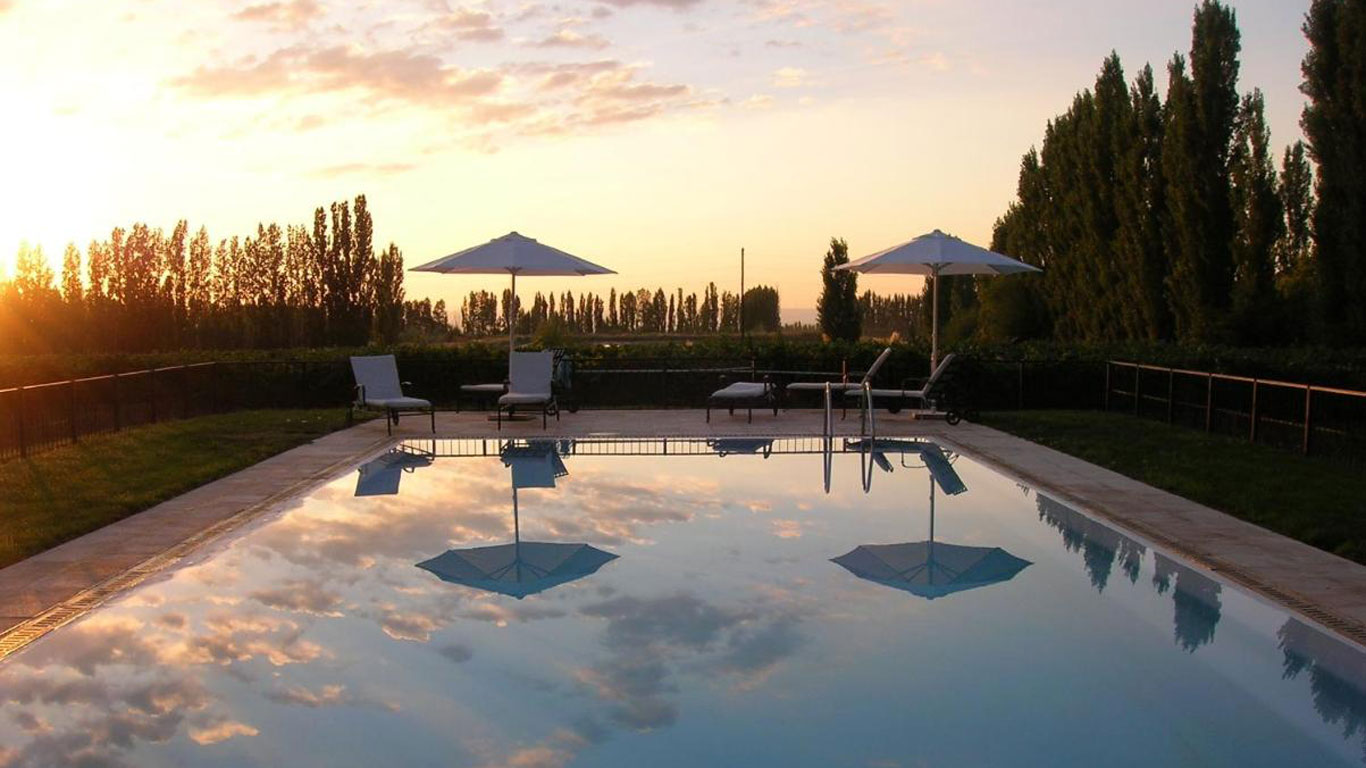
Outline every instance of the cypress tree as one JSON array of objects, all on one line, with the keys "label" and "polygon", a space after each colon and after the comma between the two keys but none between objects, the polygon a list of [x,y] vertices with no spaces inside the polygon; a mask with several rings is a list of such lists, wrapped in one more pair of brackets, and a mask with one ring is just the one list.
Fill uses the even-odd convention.
[{"label": "cypress tree", "polygon": [[847,242],[839,238],[832,238],[823,262],[821,273],[823,288],[817,304],[818,324],[824,334],[833,340],[856,341],[861,337],[862,318],[859,310],[857,292],[857,274],[851,271],[836,271],[834,267],[849,263]]}]

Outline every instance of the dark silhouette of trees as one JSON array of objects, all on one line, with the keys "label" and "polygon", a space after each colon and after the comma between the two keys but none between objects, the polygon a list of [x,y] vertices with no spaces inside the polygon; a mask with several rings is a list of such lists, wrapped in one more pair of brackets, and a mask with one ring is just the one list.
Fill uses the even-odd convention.
[{"label": "dark silhouette of trees", "polygon": [[838,238],[832,238],[822,266],[822,291],[817,304],[818,325],[823,334],[834,340],[857,341],[862,332],[862,319],[858,304],[857,283],[857,274],[850,271],[836,271],[834,267],[849,263],[847,242]]},{"label": "dark silhouette of trees", "polygon": [[1311,220],[1316,249],[1317,291],[1324,331],[1329,341],[1357,344],[1366,343],[1366,188],[1362,184],[1366,176],[1366,3],[1361,0],[1313,0],[1303,30],[1311,46],[1302,66],[1303,90],[1309,101],[1303,112],[1301,124],[1308,142],[1309,153],[1317,165],[1317,203]]},{"label": "dark silhouette of trees", "polygon": [[[274,348],[304,345],[360,345],[372,341],[397,341],[405,324],[402,255],[394,244],[376,256],[371,240],[373,224],[363,195],[352,203],[334,203],[329,210],[316,209],[312,228],[261,223],[252,235],[221,240],[215,246],[202,226],[191,236],[187,221],[178,221],[169,234],[140,222],[112,230],[107,240],[90,242],[84,254],[72,243],[64,252],[59,283],[39,249],[23,246],[19,251],[14,279],[0,284],[0,353],[34,353],[61,351],[143,351],[185,348]],[[425,331],[436,316],[444,321],[445,306],[427,307]]]},{"label": "dark silhouette of trees", "polygon": [[1309,144],[1292,143],[1276,169],[1262,93],[1238,91],[1240,39],[1235,12],[1218,1],[1203,0],[1194,11],[1191,51],[1172,58],[1165,101],[1156,95],[1151,68],[1144,68],[1126,89],[1118,56],[1107,57],[1093,87],[1078,94],[1068,110],[1048,123],[1041,148],[1030,150],[1022,159],[1016,199],[996,223],[991,248],[1044,268],[1044,274],[1024,280],[978,280],[977,336],[993,340],[1046,337],[1069,341],[1107,342],[1132,340],[1258,344],[1321,341],[1360,343],[1366,339],[1366,193],[1359,180],[1366,176],[1366,51],[1366,4],[1358,0],[1315,0],[1304,29],[1312,48],[1304,63],[1304,90],[1310,101],[1302,121]]}]

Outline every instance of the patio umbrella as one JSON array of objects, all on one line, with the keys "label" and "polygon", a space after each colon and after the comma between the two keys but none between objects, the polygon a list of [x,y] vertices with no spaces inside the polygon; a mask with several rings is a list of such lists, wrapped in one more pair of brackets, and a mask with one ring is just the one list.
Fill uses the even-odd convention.
[{"label": "patio umbrella", "polygon": [[934,278],[932,293],[932,340],[931,371],[937,366],[938,306],[939,277],[955,275],[1002,275],[1025,272],[1041,272],[1039,268],[971,244],[936,229],[930,233],[835,268],[867,274],[919,274]]},{"label": "patio umbrella", "polygon": [[[931,472],[930,493],[930,536],[927,541],[880,545],[862,545],[832,560],[860,578],[902,590],[931,600],[952,594],[1009,580],[1031,563],[997,547],[979,547],[936,542],[934,537],[935,487],[937,483],[943,484],[952,496],[954,487],[966,490],[945,459],[936,470],[937,461],[928,457],[935,452],[921,451]],[[950,476],[941,475],[946,467]],[[934,447],[942,459],[943,454]]]},{"label": "patio umbrella", "polygon": [[507,595],[519,599],[592,574],[618,556],[583,543],[521,542],[517,488],[555,488],[555,479],[569,474],[552,442],[534,441],[526,445],[510,445],[502,451],[503,463],[512,470],[514,542],[510,544],[449,550],[438,556],[416,564],[444,581]]},{"label": "patio umbrella", "polygon": [[513,350],[517,307],[516,294],[516,276],[578,276],[616,274],[613,270],[605,268],[522,235],[515,231],[484,244],[465,249],[411,269],[417,271],[457,274],[493,274],[506,273],[511,276],[510,304],[508,321],[509,351]]}]

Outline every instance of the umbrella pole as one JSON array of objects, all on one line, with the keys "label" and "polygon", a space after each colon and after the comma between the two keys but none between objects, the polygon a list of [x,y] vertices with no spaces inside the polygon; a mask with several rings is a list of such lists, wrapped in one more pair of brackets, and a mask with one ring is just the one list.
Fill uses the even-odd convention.
[{"label": "umbrella pole", "polygon": [[937,266],[932,268],[932,277],[933,281],[932,290],[932,336],[931,369],[930,373],[932,374],[937,365],[938,328],[939,316],[939,267]]},{"label": "umbrella pole", "polygon": [[934,584],[934,539],[935,511],[935,484],[932,475],[930,478],[930,494],[929,503],[930,515],[930,526],[927,563],[930,584]]},{"label": "umbrella pole", "polygon": [[514,556],[515,574],[517,582],[520,583],[522,579],[521,571],[520,548],[520,534],[518,500],[517,487],[514,481],[512,492],[514,511]]},{"label": "umbrella pole", "polygon": [[516,279],[516,271],[510,269],[511,283],[508,311],[509,355],[509,365],[511,365],[511,355],[515,348],[514,339],[517,310]]}]

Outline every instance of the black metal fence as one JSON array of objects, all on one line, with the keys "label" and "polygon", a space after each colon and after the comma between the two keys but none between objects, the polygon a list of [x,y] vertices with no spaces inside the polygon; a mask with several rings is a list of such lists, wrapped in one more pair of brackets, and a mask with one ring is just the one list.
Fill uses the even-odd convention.
[{"label": "black metal fence", "polygon": [[[350,400],[353,382],[347,360],[215,362],[161,368],[0,390],[0,461],[26,456],[93,435],[161,421],[246,409],[340,407]],[[769,379],[780,388],[793,381],[839,380],[841,372],[766,369],[753,359],[632,357],[624,359],[574,361],[563,401],[584,409],[697,407],[724,381]],[[1028,408],[1100,408],[1103,375],[1102,364],[1059,361],[992,362],[969,362],[973,405],[980,410]],[[445,407],[477,407],[473,402],[459,400],[461,384],[501,382],[507,373],[505,359],[451,361],[417,357],[399,360],[400,372],[411,393]],[[877,376],[878,385],[893,387],[924,373],[910,360],[888,366]],[[785,407],[818,407],[819,399],[796,396],[782,400]],[[847,371],[854,381],[864,374],[859,369]]]},{"label": "black metal fence", "polygon": [[1154,366],[1112,360],[1105,365],[1104,410],[1128,411],[1139,417],[1158,419],[1210,432],[1244,438],[1250,442],[1317,455],[1331,456],[1356,461],[1366,460],[1366,392],[1279,381]]}]

